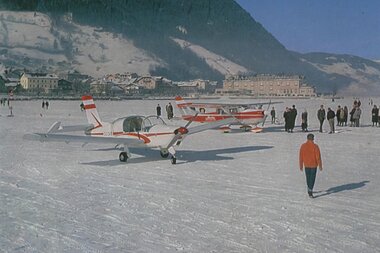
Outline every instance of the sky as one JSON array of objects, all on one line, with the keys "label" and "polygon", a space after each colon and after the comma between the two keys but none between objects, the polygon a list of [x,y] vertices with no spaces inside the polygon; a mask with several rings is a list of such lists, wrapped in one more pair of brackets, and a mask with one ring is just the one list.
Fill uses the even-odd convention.
[{"label": "sky", "polygon": [[235,0],[259,23],[288,49],[302,53],[313,52],[323,52],[345,54],[350,54],[374,60],[380,60],[380,1],[376,0],[269,0]]}]

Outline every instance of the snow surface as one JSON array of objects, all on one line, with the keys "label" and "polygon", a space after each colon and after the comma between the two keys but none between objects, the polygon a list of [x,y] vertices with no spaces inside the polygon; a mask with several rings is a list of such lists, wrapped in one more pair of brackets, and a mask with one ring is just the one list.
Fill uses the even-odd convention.
[{"label": "snow surface", "polygon": [[[41,101],[13,101],[14,117],[7,117],[8,107],[0,107],[0,252],[380,252],[380,170],[380,128],[370,127],[370,107],[367,98],[362,98],[363,119],[361,128],[337,127],[338,134],[319,133],[316,112],[320,104],[336,108],[338,104],[352,106],[352,98],[333,101],[316,98],[312,99],[285,99],[283,104],[276,104],[277,114],[281,115],[284,107],[295,104],[298,109],[297,128],[293,134],[283,132],[282,125],[266,124],[264,132],[258,134],[241,132],[237,129],[229,134],[223,134],[216,130],[210,130],[188,137],[177,151],[178,164],[172,166],[169,160],[161,158],[158,151],[131,149],[134,156],[126,164],[118,161],[119,151],[110,146],[55,143],[43,143],[22,140],[22,136],[26,133],[46,131],[53,122],[62,121],[65,125],[86,123],[84,112],[80,112],[79,101],[50,101],[50,110],[41,110]],[[309,112],[310,129],[316,136],[315,140],[321,149],[325,171],[318,172],[315,189],[317,198],[311,199],[307,198],[305,176],[298,168],[298,148],[306,140],[306,134],[300,131],[300,114],[306,107]],[[157,103],[164,105],[170,101],[96,101],[99,113],[104,121],[131,114],[154,114]],[[186,123],[177,119],[169,124],[182,125]],[[375,98],[375,104],[380,104],[380,98]]]}]

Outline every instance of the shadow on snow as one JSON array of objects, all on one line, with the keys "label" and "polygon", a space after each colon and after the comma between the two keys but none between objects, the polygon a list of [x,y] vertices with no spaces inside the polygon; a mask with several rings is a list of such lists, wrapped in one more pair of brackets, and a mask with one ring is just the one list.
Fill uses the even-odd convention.
[{"label": "shadow on snow", "polygon": [[[227,155],[235,153],[248,152],[270,149],[274,146],[246,146],[244,147],[238,147],[222,149],[206,150],[199,151],[189,150],[178,150],[176,156],[177,154],[177,165],[182,164],[199,161],[208,161],[231,160],[235,158]],[[130,148],[130,152],[133,154],[140,155],[141,157],[133,157],[128,160],[127,164],[135,164],[160,160],[167,160],[167,163],[171,161],[167,158],[161,158],[158,150],[150,149],[146,149]],[[84,165],[107,166],[118,166],[124,164],[117,159],[111,160],[79,163]],[[107,149],[97,149],[97,151],[101,151],[122,150],[121,148],[111,148]]]},{"label": "shadow on snow", "polygon": [[371,181],[365,180],[367,181],[364,181],[356,183],[351,183],[338,186],[330,188],[321,194],[319,195],[315,195],[314,198],[322,197],[325,196],[343,191],[345,191],[357,189],[365,186],[366,184],[370,182]]}]

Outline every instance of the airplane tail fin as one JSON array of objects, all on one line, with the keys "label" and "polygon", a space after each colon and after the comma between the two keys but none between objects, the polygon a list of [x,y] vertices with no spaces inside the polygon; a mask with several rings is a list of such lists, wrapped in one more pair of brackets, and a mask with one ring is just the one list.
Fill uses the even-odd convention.
[{"label": "airplane tail fin", "polygon": [[101,120],[100,118],[94,102],[92,96],[82,96],[82,99],[87,118],[89,124],[91,124],[95,127],[103,126],[102,125]]},{"label": "airplane tail fin", "polygon": [[196,112],[195,110],[191,108],[191,104],[193,103],[185,101],[181,96],[177,96],[175,99],[176,104],[178,108],[179,109],[182,116],[187,116],[196,114]]}]

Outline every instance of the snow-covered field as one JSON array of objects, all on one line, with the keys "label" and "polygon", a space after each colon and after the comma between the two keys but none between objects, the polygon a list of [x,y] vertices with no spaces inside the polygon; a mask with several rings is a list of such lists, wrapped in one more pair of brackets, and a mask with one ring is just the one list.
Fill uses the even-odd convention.
[{"label": "snow-covered field", "polygon": [[[283,133],[282,126],[266,124],[264,133],[256,134],[237,131],[225,135],[216,130],[210,130],[188,137],[177,151],[178,164],[172,165],[169,160],[161,158],[158,151],[131,149],[134,156],[126,164],[118,161],[119,151],[110,146],[34,142],[21,139],[25,133],[46,131],[52,123],[59,120],[67,124],[86,124],[84,113],[80,111],[79,101],[50,101],[50,110],[41,110],[41,101],[17,101],[13,103],[15,117],[6,117],[8,109],[0,106],[0,252],[380,252],[380,128],[370,127],[370,107],[367,98],[362,100],[363,117],[361,128],[337,127],[338,134],[319,133],[316,112],[320,104],[337,108],[338,104],[352,107],[352,98],[334,101],[320,99],[284,100],[284,104],[275,105],[280,117],[285,106],[297,105],[298,113],[296,133]],[[298,148],[306,140],[306,134],[300,131],[300,114],[306,108],[309,112],[309,128],[316,134],[315,142],[320,145],[325,171],[318,172],[315,189],[317,198],[309,199],[307,195],[305,177],[298,169]],[[106,121],[130,114],[154,114],[157,103],[164,105],[169,101],[95,101],[102,119]],[[181,125],[186,123],[178,120],[169,123]],[[376,98],[374,104],[380,104],[380,98]]]}]

